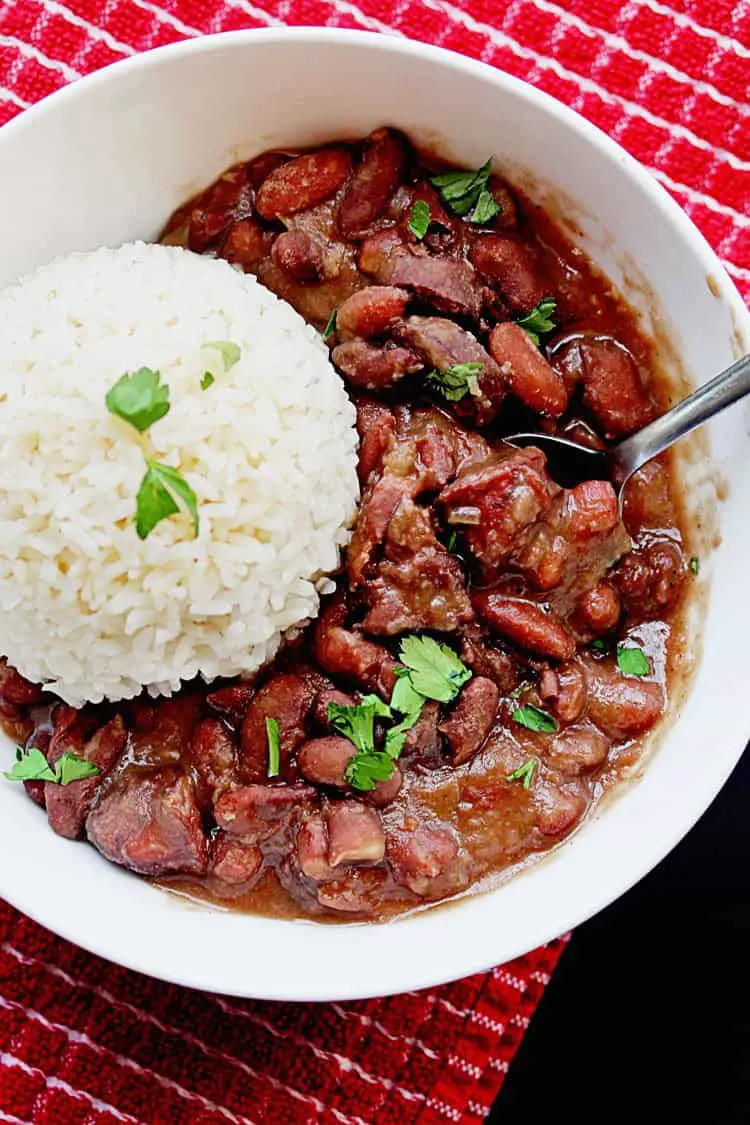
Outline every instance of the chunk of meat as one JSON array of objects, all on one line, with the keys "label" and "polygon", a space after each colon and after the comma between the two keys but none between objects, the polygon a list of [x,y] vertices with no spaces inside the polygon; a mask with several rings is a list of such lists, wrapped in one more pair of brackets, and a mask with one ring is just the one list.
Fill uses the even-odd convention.
[{"label": "chunk of meat", "polygon": [[487,458],[489,446],[481,436],[465,429],[446,414],[435,408],[412,411],[401,407],[397,424],[398,440],[391,445],[384,459],[384,471],[405,480],[404,494],[414,498],[426,491],[438,491],[462,469]]},{"label": "chunk of meat", "polygon": [[64,785],[49,781],[45,782],[44,801],[50,826],[57,834],[74,840],[81,835],[86,817],[106,777],[121,757],[127,741],[127,731],[119,713],[91,737],[79,752],[77,745],[68,745],[63,738],[51,743],[47,753],[48,760],[51,766],[67,751],[72,752],[98,767],[99,772],[90,777]]},{"label": "chunk of meat", "polygon": [[503,695],[509,695],[519,684],[519,674],[517,664],[508,652],[487,643],[478,625],[471,625],[463,630],[460,658],[478,677],[485,677],[493,681],[499,688]]},{"label": "chunk of meat", "polygon": [[369,286],[352,294],[337,310],[336,325],[336,333],[341,342],[358,338],[367,339],[383,335],[398,321],[404,316],[409,297],[407,291],[391,286]]},{"label": "chunk of meat", "polygon": [[291,816],[311,802],[316,794],[312,787],[304,785],[289,786],[247,785],[230,790],[221,796],[215,807],[215,818],[218,825],[232,836],[238,836],[253,842],[262,842],[287,825]]},{"label": "chunk of meat", "polygon": [[655,415],[655,408],[644,385],[632,355],[624,346],[611,337],[586,334],[558,347],[554,357],[555,365],[570,382],[580,381],[583,385],[583,403],[592,413],[607,437],[624,436],[646,425]]},{"label": "chunk of meat", "polygon": [[546,471],[544,455],[534,447],[495,456],[484,465],[468,469],[442,490],[439,498],[445,512],[448,523],[462,526],[466,540],[473,554],[486,565],[498,566],[523,544],[525,535],[560,491]]},{"label": "chunk of meat", "polygon": [[497,685],[490,679],[482,677],[474,677],[462,690],[457,702],[449,716],[440,726],[440,730],[445,736],[451,748],[451,758],[454,765],[459,765],[470,759],[481,747],[487,737],[496,717],[500,694]]},{"label": "chunk of meat", "polygon": [[429,699],[422,706],[418,719],[407,735],[401,755],[404,760],[410,763],[417,763],[427,769],[434,769],[443,764],[442,750],[443,746],[440,736],[440,708],[434,699]]},{"label": "chunk of meat", "polygon": [[400,793],[403,783],[403,774],[398,766],[394,765],[393,771],[389,779],[376,782],[373,789],[363,794],[363,798],[366,803],[379,807],[383,807],[393,802]]},{"label": "chunk of meat", "polygon": [[505,382],[499,367],[486,350],[472,334],[453,321],[444,318],[411,316],[404,323],[398,325],[394,333],[400,341],[420,354],[429,365],[439,371],[444,371],[453,366],[468,363],[480,363],[483,369],[476,375],[478,395],[470,394],[452,405],[460,416],[473,417],[477,425],[484,425],[494,418],[506,394]]},{"label": "chunk of meat", "polygon": [[612,740],[589,721],[584,721],[570,726],[556,735],[548,745],[544,752],[545,759],[554,769],[566,774],[575,775],[595,769],[605,762]]},{"label": "chunk of meat", "polygon": [[360,634],[343,627],[346,616],[345,607],[333,602],[320,617],[315,628],[313,644],[317,661],[330,675],[340,675],[360,687],[378,694],[385,700],[390,700],[396,680],[395,673],[396,663],[385,648],[368,640]]},{"label": "chunk of meat", "polygon": [[282,673],[274,676],[257,692],[248,709],[242,726],[239,762],[240,771],[244,780],[251,782],[263,782],[268,776],[268,742],[266,719],[275,719],[279,725],[280,760],[281,772],[283,776],[290,757],[306,736],[306,721],[312,707],[313,691],[308,681],[291,673]]},{"label": "chunk of meat", "polygon": [[588,715],[594,724],[610,737],[618,740],[639,736],[653,726],[663,711],[666,703],[665,693],[660,683],[621,674],[612,660],[589,660],[586,664],[588,684]]},{"label": "chunk of meat", "polygon": [[215,711],[224,716],[234,725],[238,725],[244,717],[255,690],[254,684],[250,682],[238,682],[212,692],[206,697],[207,704]]},{"label": "chunk of meat", "polygon": [[685,563],[679,545],[671,540],[657,538],[638,546],[621,560],[612,575],[612,579],[621,597],[630,620],[657,619],[674,607],[681,592],[685,577]]},{"label": "chunk of meat", "polygon": [[420,371],[424,365],[420,357],[413,351],[389,341],[382,345],[376,345],[363,340],[353,340],[340,344],[334,348],[332,355],[333,362],[349,384],[360,390],[380,392],[390,390],[406,376]]},{"label": "chunk of meat", "polygon": [[357,801],[347,800],[335,802],[328,807],[326,816],[329,840],[328,859],[332,868],[347,864],[377,863],[383,859],[385,852],[385,836],[379,814],[373,809]]},{"label": "chunk of meat", "polygon": [[409,490],[409,482],[404,478],[387,473],[370,485],[363,495],[357,520],[347,552],[347,572],[351,586],[357,586],[363,581],[376,549],[383,539],[393,514]]},{"label": "chunk of meat", "polygon": [[622,609],[620,597],[614,585],[606,580],[602,580],[581,595],[577,601],[575,619],[577,626],[587,633],[595,636],[612,631],[617,627]]},{"label": "chunk of meat", "polygon": [[387,855],[395,880],[421,897],[438,897],[449,892],[451,888],[456,890],[467,881],[466,873],[457,862],[459,849],[455,836],[448,828],[426,824],[421,824],[413,832],[395,831],[389,833],[387,841]]},{"label": "chunk of meat", "polygon": [[169,236],[176,233],[181,224],[187,224],[189,249],[201,254],[215,245],[233,223],[250,217],[252,212],[252,194],[245,165],[237,165],[229,170],[209,188],[174,216],[163,236],[167,242],[173,241]]},{"label": "chunk of meat", "polygon": [[397,420],[391,409],[380,403],[367,399],[362,399],[357,404],[357,427],[360,438],[360,444],[358,470],[361,483],[367,482],[371,474],[382,467],[383,459],[393,440]]},{"label": "chunk of meat", "polygon": [[263,182],[256,196],[255,205],[257,212],[266,220],[278,219],[312,207],[334,195],[347,179],[351,170],[351,152],[342,146],[334,146],[303,154],[274,169]]},{"label": "chunk of meat", "polygon": [[390,636],[403,632],[427,630],[451,632],[474,616],[460,563],[436,539],[428,513],[409,500],[402,500],[389,523],[385,545],[386,559],[379,565],[376,578],[367,585],[365,596],[370,609],[362,624],[366,632]]},{"label": "chunk of meat", "polygon": [[203,808],[210,808],[225,790],[237,782],[237,764],[235,744],[224,724],[219,719],[207,719],[199,722],[192,734],[189,750],[189,757],[197,778],[196,791],[199,805]]},{"label": "chunk of meat", "polygon": [[209,873],[214,879],[232,889],[235,893],[239,891],[243,893],[253,886],[261,870],[263,861],[261,849],[255,844],[239,840],[221,831],[212,840],[210,846]]},{"label": "chunk of meat", "polygon": [[545,613],[539,605],[533,602],[493,592],[477,591],[474,596],[475,607],[486,622],[507,640],[536,655],[559,661],[570,659],[576,652],[576,644],[572,635],[558,618],[550,613]]},{"label": "chunk of meat", "polygon": [[379,129],[372,133],[367,142],[363,159],[354,172],[340,201],[338,217],[339,228],[347,239],[363,238],[370,230],[374,222],[382,213],[399,184],[406,157],[406,146],[401,136],[389,129]]},{"label": "chunk of meat", "polygon": [[296,280],[302,282],[317,282],[325,275],[326,260],[323,247],[302,229],[282,232],[275,240],[272,246],[271,255],[275,264]]},{"label": "chunk of meat", "polygon": [[391,261],[389,284],[412,290],[419,299],[442,312],[478,320],[481,312],[481,291],[473,267],[465,260],[406,253],[394,257]]},{"label": "chunk of meat", "polygon": [[101,796],[86,818],[86,832],[91,843],[109,860],[144,875],[157,876],[172,872],[203,874],[207,870],[208,849],[192,784],[187,776],[172,769],[144,769],[131,765],[121,772]]},{"label": "chunk of meat", "polygon": [[528,248],[515,239],[493,234],[483,234],[475,241],[471,251],[471,261],[477,270],[495,283],[508,307],[515,313],[528,313],[549,294],[548,288]]},{"label": "chunk of meat", "polygon": [[409,252],[407,247],[399,231],[395,228],[386,228],[370,236],[363,241],[359,251],[358,263],[360,271],[371,276],[381,285],[389,286],[395,261],[399,257]]},{"label": "chunk of meat", "polygon": [[238,265],[246,272],[254,272],[266,254],[269,238],[269,234],[261,228],[257,222],[251,218],[244,218],[232,224],[227,232],[218,255],[233,264]]},{"label": "chunk of meat", "polygon": [[298,828],[296,840],[297,861],[300,869],[304,875],[316,881],[322,882],[336,879],[336,873],[328,862],[329,841],[326,820],[320,814],[313,814],[305,817]]},{"label": "chunk of meat", "polygon": [[606,534],[614,530],[619,521],[619,514],[617,496],[611,483],[607,481],[588,480],[566,492],[562,516],[568,536],[579,541],[597,535]]},{"label": "chunk of meat", "polygon": [[580,717],[586,706],[587,689],[585,673],[577,662],[567,662],[560,665],[556,670],[546,669],[539,678],[539,693],[542,699],[563,723],[573,723]]},{"label": "chunk of meat", "polygon": [[0,660],[0,700],[18,706],[29,706],[40,702],[43,697],[43,689],[41,685],[32,683],[27,680],[8,663],[3,656]]},{"label": "chunk of meat", "polygon": [[500,368],[510,390],[521,402],[536,413],[545,414],[555,418],[564,413],[568,402],[568,394],[562,377],[548,362],[526,332],[518,324],[507,322],[494,326],[489,339],[489,351]]},{"label": "chunk of meat", "polygon": [[297,762],[301,775],[308,781],[315,784],[339,788],[348,788],[344,773],[348,764],[357,751],[353,743],[346,738],[333,735],[304,742],[297,753]]},{"label": "chunk of meat", "polygon": [[[436,240],[436,246],[444,247],[446,244],[445,235],[454,236],[460,228],[457,221],[445,208],[436,190],[427,180],[422,180],[410,188],[405,189],[404,203],[401,220],[402,232],[407,241],[416,242],[416,237],[408,226],[415,204],[419,201],[426,203],[429,209],[430,219],[428,234],[431,238],[434,233],[438,233],[443,237]],[[424,241],[429,243],[430,239],[426,236]],[[452,237],[448,241],[448,245],[454,241]]]}]

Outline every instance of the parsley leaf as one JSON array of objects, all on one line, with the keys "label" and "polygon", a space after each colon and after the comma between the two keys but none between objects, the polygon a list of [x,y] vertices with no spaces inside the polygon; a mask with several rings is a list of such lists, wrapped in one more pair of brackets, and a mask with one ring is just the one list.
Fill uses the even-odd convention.
[{"label": "parsley leaf", "polygon": [[479,362],[468,362],[450,366],[442,371],[435,369],[426,376],[426,384],[437,391],[448,401],[460,401],[471,390],[471,380],[476,378],[483,370],[483,364]]},{"label": "parsley leaf", "polygon": [[556,326],[552,318],[556,311],[556,300],[551,297],[545,297],[526,315],[516,320],[517,324],[529,335],[535,345],[539,346],[540,336],[554,330]]},{"label": "parsley leaf", "polygon": [[479,195],[477,202],[469,217],[471,222],[478,224],[487,224],[499,213],[501,209],[494,197],[488,190],[482,190]]},{"label": "parsley leaf", "polygon": [[411,635],[402,640],[400,648],[400,659],[409,670],[408,678],[414,691],[426,698],[448,703],[455,699],[461,688],[471,677],[472,673],[448,646],[437,642],[432,637]]},{"label": "parsley leaf", "polygon": [[356,753],[348,762],[345,772],[345,779],[353,788],[363,791],[369,791],[373,789],[377,782],[389,780],[396,768],[392,757],[385,753],[376,751],[369,751]]},{"label": "parsley leaf", "polygon": [[55,764],[54,768],[50,767],[44,754],[39,748],[33,747],[25,751],[20,747],[16,748],[16,761],[10,771],[3,774],[6,779],[19,781],[40,780],[64,785],[96,775],[101,771],[95,764],[66,751]]},{"label": "parsley leaf", "polygon": [[364,753],[374,751],[374,723],[375,717],[389,718],[391,714],[390,708],[376,695],[363,696],[361,703],[356,705],[342,705],[330,703],[328,707],[328,721],[338,732],[351,741],[360,752]]},{"label": "parsley leaf", "polygon": [[417,199],[413,205],[408,223],[408,228],[419,242],[425,237],[431,221],[431,214],[429,205],[425,200]]},{"label": "parsley leaf", "polygon": [[537,732],[549,733],[557,731],[558,725],[555,718],[543,710],[531,704],[515,709],[512,715],[513,720],[528,729]]},{"label": "parsley leaf", "polygon": [[537,763],[535,759],[531,758],[507,776],[507,782],[521,781],[524,789],[528,791],[530,787],[536,769]]},{"label": "parsley leaf", "polygon": [[179,507],[171,493],[175,493],[192,515],[196,537],[199,529],[199,520],[196,495],[178,471],[172,467],[146,458],[147,469],[140,485],[136,500],[136,530],[139,538],[145,539],[158,523],[178,512]]},{"label": "parsley leaf", "polygon": [[643,650],[639,646],[627,647],[618,644],[616,652],[616,658],[618,669],[625,675],[641,677],[648,675],[651,669],[648,658]]},{"label": "parsley leaf", "polygon": [[693,575],[698,576],[700,569],[700,559],[696,556],[692,556],[689,561],[689,568]]},{"label": "parsley leaf", "polygon": [[480,223],[486,222],[501,210],[488,189],[488,184],[491,173],[491,159],[488,159],[477,171],[455,171],[440,174],[430,178],[430,182],[437,188],[444,202],[456,214],[468,217],[469,221]]},{"label": "parsley leaf", "polygon": [[266,717],[265,721],[268,749],[267,777],[272,778],[278,776],[280,771],[280,734],[279,721],[271,717]]},{"label": "parsley leaf", "polygon": [[221,355],[224,371],[229,371],[241,358],[241,347],[232,341],[219,340],[206,343],[202,347],[209,348],[218,351]]},{"label": "parsley leaf", "polygon": [[323,333],[323,339],[327,341],[336,331],[337,319],[337,308],[334,308],[331,313]]},{"label": "parsley leaf", "polygon": [[449,553],[453,554],[457,553],[458,547],[458,534],[454,529],[447,540],[446,549]]},{"label": "parsley leaf", "polygon": [[400,722],[387,731],[384,748],[386,754],[393,758],[397,758],[403,749],[408,733],[419,719],[425,702],[425,697],[416,691],[411,681],[409,669],[401,669],[393,691],[390,705],[392,710],[397,711],[405,717]]},{"label": "parsley leaf", "polygon": [[147,367],[143,367],[131,374],[125,373],[106,394],[105,402],[109,412],[121,418],[143,434],[151,425],[166,415],[170,409],[168,385],[160,383],[160,373]]},{"label": "parsley leaf", "polygon": [[599,638],[591,642],[591,649],[597,652],[602,652],[606,650],[606,644],[604,640]]},{"label": "parsley leaf", "polygon": [[210,386],[214,384],[215,378],[211,372],[206,371],[201,378],[200,385],[202,390],[207,390]]}]

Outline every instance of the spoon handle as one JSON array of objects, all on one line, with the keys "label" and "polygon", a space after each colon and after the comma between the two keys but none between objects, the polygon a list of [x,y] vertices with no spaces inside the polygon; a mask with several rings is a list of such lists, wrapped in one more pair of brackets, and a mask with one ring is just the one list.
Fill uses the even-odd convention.
[{"label": "spoon handle", "polygon": [[695,391],[666,413],[636,433],[622,441],[609,452],[612,476],[615,483],[621,485],[641,466],[697,427],[750,392],[750,355],[745,355],[710,381]]}]

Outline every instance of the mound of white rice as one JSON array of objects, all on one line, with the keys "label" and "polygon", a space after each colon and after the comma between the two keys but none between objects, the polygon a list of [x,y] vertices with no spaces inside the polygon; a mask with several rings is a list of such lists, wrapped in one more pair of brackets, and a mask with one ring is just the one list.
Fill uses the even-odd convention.
[{"label": "mound of white rice", "polygon": [[[325,575],[337,567],[357,502],[355,413],[318,334],[287,304],[230,265],[179,249],[139,243],[60,258],[0,293],[0,651],[28,680],[42,682],[70,704],[130,697],[147,685],[152,694],[168,693],[200,673],[205,679],[252,672],[275,653],[285,632],[316,614]],[[161,521],[144,541],[138,538],[133,519],[146,456],[177,468],[196,494],[201,527],[197,539],[186,511]],[[171,410],[142,434],[105,408],[105,394],[124,373],[157,368],[170,391]],[[237,343],[242,357],[228,371],[210,341]],[[214,384],[202,390],[201,380],[209,370]]]}]

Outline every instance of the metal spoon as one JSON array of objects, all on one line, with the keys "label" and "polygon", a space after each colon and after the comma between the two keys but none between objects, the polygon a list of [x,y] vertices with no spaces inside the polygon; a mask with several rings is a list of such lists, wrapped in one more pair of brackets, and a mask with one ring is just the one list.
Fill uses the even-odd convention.
[{"label": "metal spoon", "polygon": [[750,393],[750,355],[745,355],[650,424],[606,450],[593,450],[568,439],[541,433],[520,433],[503,438],[510,444],[520,447],[532,445],[546,453],[551,476],[563,486],[570,487],[585,480],[598,479],[611,480],[620,496],[627,481],[643,465],[718,413]]}]

